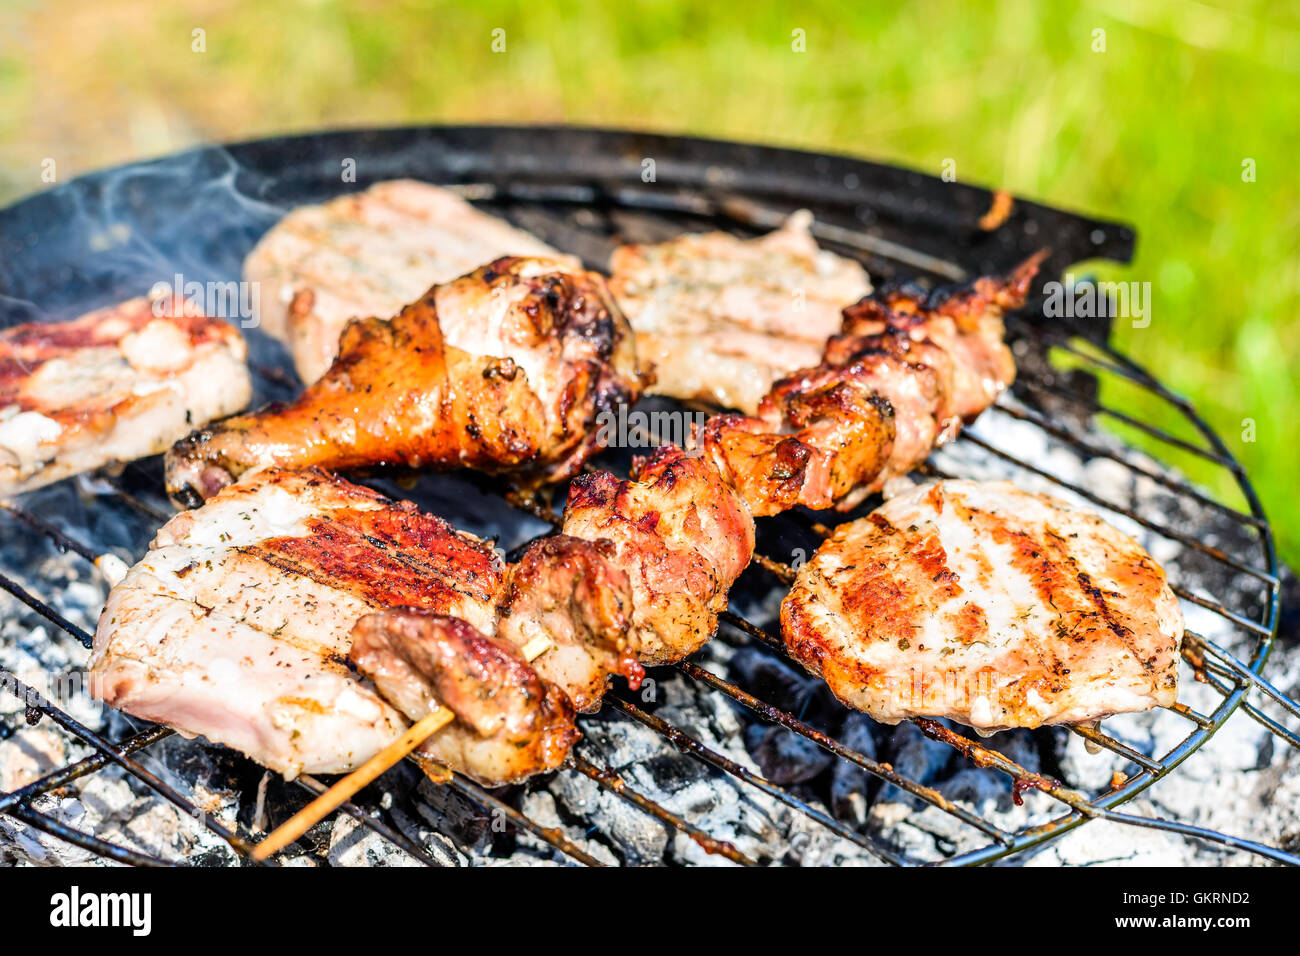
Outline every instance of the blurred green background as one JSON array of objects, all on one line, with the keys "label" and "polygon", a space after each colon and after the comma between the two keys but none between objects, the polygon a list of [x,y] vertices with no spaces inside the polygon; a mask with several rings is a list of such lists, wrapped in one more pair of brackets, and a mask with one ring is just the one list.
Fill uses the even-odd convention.
[{"label": "blurred green background", "polygon": [[[1100,267],[1102,277],[1152,282],[1151,325],[1139,330],[1118,321],[1118,345],[1196,403],[1257,483],[1286,558],[1300,560],[1300,509],[1294,504],[1300,437],[1300,7],[1290,3],[1076,2],[750,3],[701,5],[680,0],[447,4],[421,0],[260,2],[256,0],[4,0],[0,12],[0,202],[43,188],[42,160],[53,158],[60,182],[86,170],[204,142],[331,126],[457,121],[570,122],[636,127],[845,151],[938,173],[945,158],[955,159],[958,178],[1136,224],[1141,238],[1132,267]],[[1229,477],[1184,456],[1171,458],[1238,507]],[[493,30],[505,30],[505,52],[493,52]],[[1111,400],[1131,408],[1141,396],[1115,394]],[[795,31],[803,31],[805,50],[792,49]],[[1242,177],[1246,160],[1253,160],[1254,182]]]}]

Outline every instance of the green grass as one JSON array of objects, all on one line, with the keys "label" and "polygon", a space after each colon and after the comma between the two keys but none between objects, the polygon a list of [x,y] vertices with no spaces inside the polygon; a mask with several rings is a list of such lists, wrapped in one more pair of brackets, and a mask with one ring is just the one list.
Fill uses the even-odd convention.
[{"label": "green grass", "polygon": [[[1137,225],[1139,252],[1131,267],[1099,266],[1102,277],[1152,282],[1152,322],[1148,329],[1117,328],[1118,344],[1176,390],[1191,397],[1253,477],[1290,560],[1300,559],[1300,514],[1292,495],[1300,435],[1300,6],[1275,4],[950,2],[901,4],[699,5],[678,1],[479,3],[467,10],[433,2],[264,4],[257,1],[54,3],[7,5],[0,24],[0,197],[40,189],[39,160],[57,157],[61,175],[191,143],[331,125],[431,121],[561,121],[641,127],[846,151],[935,172],[951,157],[961,178]],[[1195,466],[1194,475],[1234,504],[1230,480]],[[195,28],[206,30],[206,53],[190,52]],[[491,51],[495,28],[506,30],[506,52]],[[791,50],[793,30],[804,30],[806,53]],[[1254,159],[1256,182],[1241,179],[1244,159]],[[1105,52],[1094,51],[1094,30],[1105,30]],[[1254,442],[1243,440],[1247,419],[1254,422]],[[1144,401],[1125,392],[1115,402]]]}]

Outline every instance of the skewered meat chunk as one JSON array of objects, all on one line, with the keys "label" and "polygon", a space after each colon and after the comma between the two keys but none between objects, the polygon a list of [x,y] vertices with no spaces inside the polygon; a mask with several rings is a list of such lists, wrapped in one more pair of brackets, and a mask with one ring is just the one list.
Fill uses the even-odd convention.
[{"label": "skewered meat chunk", "polygon": [[323,473],[267,469],[225,489],[201,508],[175,516],[159,531],[148,552],[111,591],[97,630],[90,663],[93,693],[113,707],[237,749],[282,774],[347,772],[402,733],[406,720],[346,666],[354,621],[365,613],[397,606],[413,606],[466,620],[475,627],[490,628],[495,617],[494,600],[502,582],[502,563],[487,543],[458,532],[439,519]]},{"label": "skewered meat chunk", "polygon": [[246,346],[238,331],[223,321],[207,317],[182,298],[138,298],[66,322],[24,324],[0,332],[0,497],[7,497],[116,461],[129,461],[161,452],[194,426],[245,407],[252,388],[245,364]]},{"label": "skewered meat chunk", "polygon": [[507,571],[505,584],[497,602],[497,634],[521,649],[542,638],[554,645],[532,663],[543,680],[563,688],[578,711],[598,710],[611,673],[622,673],[635,690],[644,673],[638,661],[640,646],[637,632],[631,628],[633,597],[627,575],[613,563],[616,555],[613,543],[606,538],[591,542],[559,533],[532,543]]},{"label": "skewered meat chunk", "polygon": [[612,563],[627,573],[632,595],[631,623],[642,663],[655,664],[679,660],[693,652],[713,635],[717,613],[726,607],[729,587],[750,562],[754,546],[754,524],[742,498],[725,482],[714,465],[704,457],[695,457],[675,446],[665,446],[635,463],[631,480],[621,480],[607,472],[580,475],[571,484],[563,522],[563,533],[591,541],[608,541],[613,548]]},{"label": "skewered meat chunk", "polygon": [[245,277],[257,291],[257,312],[264,331],[286,342],[303,383],[312,384],[325,373],[338,353],[341,332],[352,317],[392,316],[435,284],[444,283],[503,256],[560,257],[560,253],[533,236],[479,210],[449,190],[410,180],[380,182],[365,191],[294,210],[268,231],[244,262]]},{"label": "skewered meat chunk", "polygon": [[889,724],[914,716],[946,717],[983,730],[1080,722],[1174,703],[1177,693],[1177,669],[1183,622],[1178,603],[1157,563],[1131,538],[1096,516],[1048,497],[1020,491],[1009,483],[949,480],[898,495],[864,519],[840,527],[802,568],[780,611],[785,642],[792,656],[825,681],[841,701]]},{"label": "skewered meat chunk", "polygon": [[728,481],[739,490],[754,515],[770,515],[797,505],[847,510],[915,467],[996,399],[1014,378],[1014,362],[1003,340],[1003,313],[1023,305],[1043,254],[1037,254],[1004,277],[983,277],[957,291],[925,297],[913,292],[885,290],[844,310],[844,332],[828,340],[822,364],[796,372],[776,383],[760,404],[757,416],[724,415],[712,417],[704,427],[703,445]]},{"label": "skewered meat chunk", "polygon": [[574,723],[574,708],[562,690],[544,682],[510,642],[489,637],[461,619],[407,608],[364,615],[354,625],[350,660],[372,680],[380,693],[414,723],[441,705],[450,709],[457,718],[422,743],[420,751],[441,765],[459,770],[490,786],[516,782],[561,766],[580,734]]},{"label": "skewered meat chunk", "polygon": [[431,291],[389,321],[368,318],[347,325],[340,354],[328,373],[290,405],[233,418],[191,435],[175,445],[166,460],[167,490],[183,504],[192,506],[249,470],[260,467],[354,469],[383,465],[448,469],[466,467],[508,476],[523,485],[562,479],[575,472],[597,444],[597,415],[618,403],[635,401],[641,387],[629,332],[600,277],[551,259],[501,259]]},{"label": "skewered meat chunk", "polygon": [[816,509],[831,507],[881,470],[888,459],[895,440],[895,417],[893,407],[865,382],[841,370],[820,374],[811,371],[788,395],[780,412],[765,398],[766,419],[735,415],[713,416],[704,427],[704,445],[729,484],[738,490],[754,516],[773,515],[801,504]]},{"label": "skewered meat chunk", "polygon": [[1043,250],[1030,257],[1005,276],[983,276],[956,290],[940,290],[930,296],[916,289],[891,289],[867,298],[844,310],[844,332],[827,343],[825,362],[844,367],[865,351],[878,347],[875,336],[893,330],[905,332],[913,342],[931,344],[946,352],[952,362],[950,383],[946,385],[940,418],[970,420],[991,404],[1015,379],[1015,362],[1004,340],[1003,314],[1024,305],[1033,279],[1049,251]]},{"label": "skewered meat chunk", "polygon": [[686,400],[700,400],[753,414],[775,380],[795,370],[817,364],[827,339],[841,329],[841,310],[871,291],[868,279],[859,263],[819,249],[810,232],[812,217],[806,210],[793,214],[779,230],[756,239],[742,240],[722,232],[683,236],[655,245],[623,245],[612,254],[610,288],[634,328],[640,360],[656,372],[654,392]]}]

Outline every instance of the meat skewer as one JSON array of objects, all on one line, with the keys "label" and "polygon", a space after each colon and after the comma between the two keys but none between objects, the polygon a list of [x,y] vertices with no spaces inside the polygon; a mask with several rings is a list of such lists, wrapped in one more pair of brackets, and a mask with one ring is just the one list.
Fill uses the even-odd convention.
[{"label": "meat skewer", "polygon": [[[444,762],[448,745],[463,751],[483,748],[473,731],[485,737],[500,733],[502,723],[514,725],[510,743],[540,751],[543,765],[550,768],[560,765],[578,734],[572,723],[572,711],[563,693],[553,686],[544,689],[540,681],[516,664],[511,653],[498,643],[495,647],[460,619],[408,611],[396,616],[368,615],[357,622],[351,658],[383,690],[405,703],[401,710],[414,722],[400,737],[320,795],[266,837],[253,849],[253,860],[264,861],[294,841],[387,770],[437,735],[428,756]],[[438,703],[432,684],[445,696],[467,697],[480,718],[469,731],[453,734],[450,727],[460,713]],[[480,645],[477,673],[451,672],[466,656],[466,645]],[[483,701],[500,702],[502,686],[508,689],[514,713],[483,712]],[[551,647],[549,641],[538,639],[519,652],[524,661],[531,661]],[[514,688],[501,672],[514,670],[523,680]],[[445,634],[461,647],[440,646],[438,635]]]},{"label": "meat skewer", "polygon": [[894,290],[876,293],[845,310],[844,331],[827,342],[822,363],[779,380],[760,405],[758,416],[716,415],[706,422],[702,444],[725,478],[742,495],[754,516],[771,515],[798,505],[820,510],[834,506],[845,511],[911,470],[993,402],[1014,378],[1014,361],[1003,340],[1002,314],[1025,303],[1031,282],[1046,254],[1043,250],[1003,277],[983,277],[960,289],[926,296],[914,291]]}]

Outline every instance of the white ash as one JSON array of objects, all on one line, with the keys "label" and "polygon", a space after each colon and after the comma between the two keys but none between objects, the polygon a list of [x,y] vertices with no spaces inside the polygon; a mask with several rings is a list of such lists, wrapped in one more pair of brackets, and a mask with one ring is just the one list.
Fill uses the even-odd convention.
[{"label": "white ash", "polygon": [[[779,782],[793,795],[828,812],[893,850],[923,861],[947,859],[988,845],[988,837],[947,814],[772,725],[673,669],[663,669],[632,700],[734,762]],[[595,765],[618,772],[628,786],[763,864],[880,865],[876,857],[780,802],[678,750],[638,722],[609,709],[582,722],[585,735],[578,752]],[[1035,789],[1015,801],[1009,776],[976,767],[911,726],[885,727],[838,707],[820,682],[726,627],[697,659],[718,674],[1010,831],[1052,820],[1064,806]],[[1215,829],[1300,851],[1300,778],[1295,751],[1240,712],[1180,768],[1121,809]],[[496,795],[602,862],[728,865],[726,861],[572,769]],[[571,862],[548,844],[489,809],[404,767],[387,775],[366,805],[443,865],[557,865]],[[236,865],[240,862],[221,839],[121,770],[111,766],[33,801],[33,809],[122,846],[175,861]],[[991,411],[974,429],[983,439],[1065,480],[1257,565],[1260,559],[1247,534],[1232,520],[1104,458],[1087,461],[1034,426]],[[89,727],[118,740],[137,727],[75,690],[88,653],[76,641],[14,601],[0,624],[0,665],[57,702]],[[264,772],[222,748],[172,737],[140,754],[142,762],[226,825],[253,826]],[[1246,864],[1260,858],[1166,833],[1095,821],[1008,864]],[[106,589],[87,561],[56,550],[39,534],[0,515],[0,569],[91,632]],[[129,561],[142,553],[156,525],[96,483],[65,483],[24,498],[24,505],[80,540]],[[981,743],[1088,796],[1106,791],[1116,774],[1137,770],[1112,753],[1089,754],[1078,734],[1056,729],[1003,733]],[[515,548],[546,526],[508,509],[497,497],[463,480],[425,478],[413,490],[380,483],[465,528]],[[20,700],[0,694],[0,789],[19,787],[90,751],[47,719],[29,728]],[[1139,539],[1181,585],[1251,615],[1262,592],[1258,582],[1114,512],[1104,516]],[[282,862],[288,865],[410,865],[411,857],[344,814],[315,828]],[[0,864],[105,864],[104,860],[0,814]],[[1024,487],[1096,507],[1047,480],[1016,469],[970,442],[959,441],[934,456],[938,469],[972,478],[1013,478]],[[1161,754],[1178,744],[1194,727],[1175,713],[1158,711],[1107,719],[1103,731],[1142,752]],[[750,570],[734,592],[734,608],[772,631],[782,592],[760,571]],[[1254,638],[1213,613],[1184,601],[1189,628],[1245,658]],[[1283,636],[1265,673],[1286,692],[1300,692],[1300,653],[1293,635]],[[308,797],[301,789],[273,777],[265,783],[263,828],[281,821]],[[1183,666],[1180,700],[1206,715],[1221,698]],[[1094,431],[1087,439],[1160,473],[1161,465]],[[1250,699],[1279,716],[1257,692]]]}]

